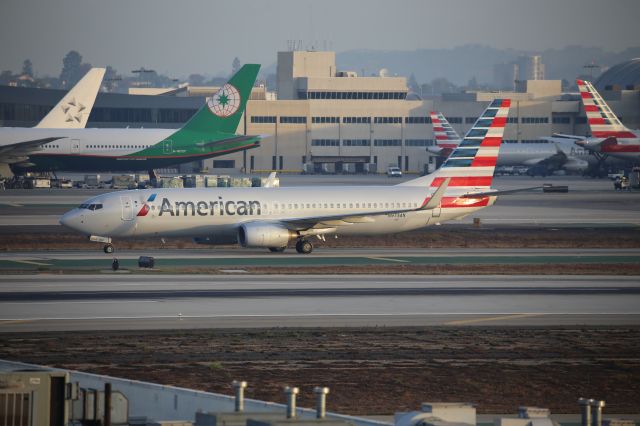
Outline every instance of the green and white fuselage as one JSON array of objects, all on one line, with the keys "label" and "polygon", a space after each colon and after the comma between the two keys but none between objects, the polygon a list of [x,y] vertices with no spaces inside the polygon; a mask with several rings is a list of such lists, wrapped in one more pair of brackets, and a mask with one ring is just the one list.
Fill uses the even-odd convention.
[{"label": "green and white fuselage", "polygon": [[5,140],[19,141],[29,139],[57,138],[53,141],[42,145],[40,150],[31,153],[27,164],[20,168],[33,171],[124,171],[147,170],[166,167],[172,165],[221,155],[253,147],[259,144],[259,137],[220,133],[213,135],[205,133],[190,132],[186,135],[175,129],[63,129],[57,131],[50,129],[22,128],[2,128],[2,135]]}]

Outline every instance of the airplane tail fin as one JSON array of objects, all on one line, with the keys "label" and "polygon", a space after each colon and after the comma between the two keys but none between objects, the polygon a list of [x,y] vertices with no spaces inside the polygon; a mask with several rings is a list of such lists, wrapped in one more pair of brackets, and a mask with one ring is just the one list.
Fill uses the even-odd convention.
[{"label": "airplane tail fin", "polygon": [[598,138],[607,138],[611,137],[620,138],[634,138],[635,136],[627,127],[623,125],[590,82],[583,80],[576,80],[581,96],[590,129],[593,137]]},{"label": "airplane tail fin", "polygon": [[457,147],[461,139],[460,137],[447,120],[442,113],[433,111],[430,114],[437,147],[444,148],[453,149]]},{"label": "airplane tail fin", "polygon": [[507,99],[495,99],[487,108],[444,163],[441,168],[430,174],[401,184],[399,185],[439,187],[446,179],[450,178],[448,187],[490,188],[499,151],[503,136],[511,101]]},{"label": "airplane tail fin", "polygon": [[86,125],[102,81],[105,72],[105,68],[92,68],[54,107],[35,127],[38,128],[53,128],[57,129],[80,128],[84,128]]},{"label": "airplane tail fin", "polygon": [[224,85],[211,98],[207,99],[206,104],[177,132],[195,132],[207,134],[223,133],[230,134],[235,134],[249,98],[260,68],[259,64],[246,64]]}]

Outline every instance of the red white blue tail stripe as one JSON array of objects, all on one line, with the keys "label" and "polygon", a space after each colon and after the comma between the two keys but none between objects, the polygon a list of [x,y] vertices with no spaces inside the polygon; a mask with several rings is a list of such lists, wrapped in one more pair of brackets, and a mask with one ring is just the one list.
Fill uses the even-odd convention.
[{"label": "red white blue tail stripe", "polygon": [[495,99],[478,119],[474,125],[467,133],[461,142],[452,153],[439,170],[434,173],[434,178],[431,183],[431,187],[438,187],[447,177],[451,177],[450,187],[490,188],[510,106],[510,99]]},{"label": "red white blue tail stripe", "polygon": [[433,111],[429,113],[432,123],[437,146],[444,149],[455,149],[458,145],[461,139],[460,137],[447,120],[442,113]]},{"label": "red white blue tail stripe", "polygon": [[579,89],[593,138],[608,138],[613,137],[617,139],[626,139],[638,137],[626,127],[620,121],[590,82],[583,80],[576,80]]}]

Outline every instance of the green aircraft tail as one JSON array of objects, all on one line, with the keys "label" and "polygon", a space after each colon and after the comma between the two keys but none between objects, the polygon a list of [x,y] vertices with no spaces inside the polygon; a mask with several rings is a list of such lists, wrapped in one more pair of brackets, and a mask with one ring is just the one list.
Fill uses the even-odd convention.
[{"label": "green aircraft tail", "polygon": [[241,117],[245,110],[246,104],[260,68],[260,64],[245,64],[214,96],[208,99],[206,103],[173,137],[174,139],[180,132],[194,132],[208,134],[220,133],[235,134]]}]

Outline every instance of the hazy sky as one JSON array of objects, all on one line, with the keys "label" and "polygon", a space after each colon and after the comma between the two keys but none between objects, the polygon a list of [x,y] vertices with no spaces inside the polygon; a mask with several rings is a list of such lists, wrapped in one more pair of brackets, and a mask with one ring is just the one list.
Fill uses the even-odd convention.
[{"label": "hazy sky", "polygon": [[79,50],[85,61],[97,66],[113,65],[120,73],[129,74],[131,70],[143,66],[174,77],[182,77],[194,72],[212,75],[230,71],[232,59],[237,55],[242,62],[275,63],[277,50],[287,50],[287,39],[303,40],[304,46],[328,47],[338,52],[353,49],[412,50],[418,48],[454,47],[465,44],[483,44],[495,47],[535,50],[572,45],[597,46],[616,51],[640,44],[640,0],[287,0],[0,0],[0,70],[19,70],[24,59],[31,59],[37,74],[59,75],[63,56],[71,49]]}]

